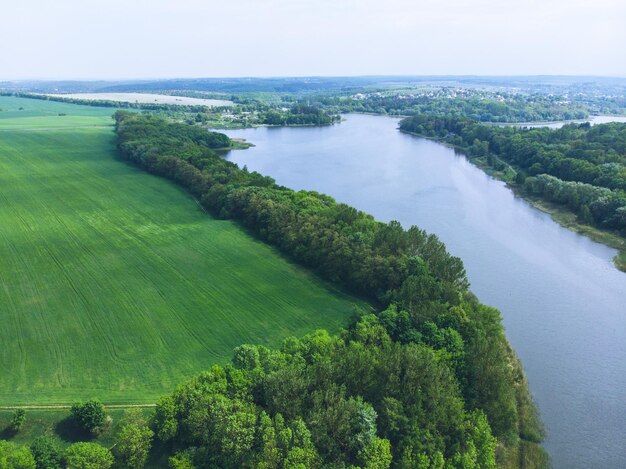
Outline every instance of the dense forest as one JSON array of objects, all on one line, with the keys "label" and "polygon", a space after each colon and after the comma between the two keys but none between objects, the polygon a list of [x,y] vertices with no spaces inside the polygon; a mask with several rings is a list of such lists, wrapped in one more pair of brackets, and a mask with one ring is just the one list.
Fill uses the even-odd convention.
[{"label": "dense forest", "polygon": [[504,127],[485,125],[469,119],[419,115],[405,119],[400,124],[401,130],[439,139],[462,148],[473,158],[486,158],[491,166],[497,167],[504,162],[513,166],[518,171],[514,181],[530,193],[550,201],[565,205],[578,214],[583,221],[601,228],[615,230],[626,236],[626,123],[610,123],[592,126],[588,123],[564,125],[561,129]]},{"label": "dense forest", "polygon": [[231,367],[214,367],[159,402],[153,426],[158,446],[171,448],[172,467],[495,467],[496,461],[503,467],[538,466],[546,461],[538,444],[543,433],[519,363],[506,341],[498,311],[480,304],[468,290],[469,286],[461,260],[449,255],[440,240],[415,227],[405,230],[396,222],[382,224],[368,215],[319,193],[293,190],[276,185],[273,179],[242,169],[216,155],[212,148],[224,147],[226,136],[204,132],[197,127],[172,123],[160,118],[119,111],[115,116],[119,153],[126,159],[152,173],[171,179],[184,187],[217,217],[234,219],[296,261],[310,267],[324,277],[370,300],[380,308],[376,314],[357,315],[346,330],[334,337],[321,330],[301,339],[287,339],[279,351],[251,345],[236,349]]}]

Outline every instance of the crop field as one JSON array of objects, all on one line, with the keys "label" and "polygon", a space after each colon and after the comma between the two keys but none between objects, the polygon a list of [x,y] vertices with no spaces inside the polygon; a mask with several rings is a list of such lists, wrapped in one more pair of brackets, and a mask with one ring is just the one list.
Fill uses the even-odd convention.
[{"label": "crop field", "polygon": [[103,108],[88,106],[81,106],[72,104],[34,99],[27,99],[14,97],[0,96],[0,131],[21,130],[43,130],[59,128],[67,128],[112,126],[111,114],[116,110],[109,108]]},{"label": "crop field", "polygon": [[107,403],[149,403],[195,373],[229,359],[232,349],[243,342],[275,344],[288,335],[300,335],[318,328],[338,329],[362,302],[339,291],[281,257],[276,251],[256,240],[232,222],[213,219],[186,193],[163,179],[151,176],[116,159],[111,114],[113,110],[34,100],[0,97],[0,306],[0,405],[66,403],[95,396]]},{"label": "crop field", "polygon": [[160,104],[193,105],[216,106],[232,106],[234,103],[228,100],[197,98],[148,93],[129,93],[120,92],[116,93],[81,93],[59,94],[48,94],[51,96],[73,98],[85,100],[105,100],[121,102]]}]

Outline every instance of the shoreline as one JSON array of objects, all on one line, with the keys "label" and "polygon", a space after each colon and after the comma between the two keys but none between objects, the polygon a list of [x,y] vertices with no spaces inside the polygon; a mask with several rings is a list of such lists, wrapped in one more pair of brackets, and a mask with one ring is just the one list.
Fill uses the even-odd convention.
[{"label": "shoreline", "polygon": [[504,182],[514,195],[524,200],[535,209],[550,215],[553,221],[565,228],[587,237],[594,241],[619,251],[612,259],[614,267],[620,271],[626,273],[626,240],[616,233],[579,222],[577,214],[557,204],[529,195],[522,191],[519,185],[510,182],[501,177],[501,172],[493,170],[488,166],[482,165],[475,159],[469,158],[464,148],[442,141],[434,137],[424,136],[416,133],[398,129],[402,133],[434,141],[462,153],[470,163],[495,179]]}]

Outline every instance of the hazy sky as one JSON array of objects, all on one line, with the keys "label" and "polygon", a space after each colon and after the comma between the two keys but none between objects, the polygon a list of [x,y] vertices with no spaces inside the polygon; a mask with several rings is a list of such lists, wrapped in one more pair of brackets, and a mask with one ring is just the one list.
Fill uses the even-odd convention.
[{"label": "hazy sky", "polygon": [[424,74],[580,74],[626,76],[626,0],[168,0],[4,0],[0,12],[0,79],[49,78],[142,78],[169,77]]}]

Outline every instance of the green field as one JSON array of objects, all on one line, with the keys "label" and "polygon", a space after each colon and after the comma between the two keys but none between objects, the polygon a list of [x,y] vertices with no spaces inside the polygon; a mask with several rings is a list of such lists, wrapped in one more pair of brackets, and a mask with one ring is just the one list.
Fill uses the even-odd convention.
[{"label": "green field", "polygon": [[66,128],[112,126],[111,116],[115,109],[109,108],[86,106],[43,100],[0,96],[0,131],[6,131],[20,129],[24,130]]},{"label": "green field", "polygon": [[0,405],[62,403],[96,396],[107,403],[149,403],[190,376],[217,362],[226,362],[233,348],[243,342],[275,344],[287,335],[300,335],[317,328],[337,329],[345,323],[355,304],[365,306],[362,302],[339,291],[281,257],[275,250],[256,240],[232,222],[216,220],[207,215],[191,197],[167,181],[149,175],[116,159],[110,109],[25,99],[0,97],[0,304]]}]

